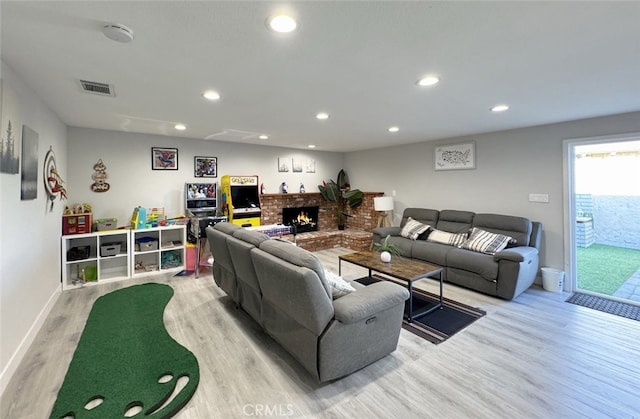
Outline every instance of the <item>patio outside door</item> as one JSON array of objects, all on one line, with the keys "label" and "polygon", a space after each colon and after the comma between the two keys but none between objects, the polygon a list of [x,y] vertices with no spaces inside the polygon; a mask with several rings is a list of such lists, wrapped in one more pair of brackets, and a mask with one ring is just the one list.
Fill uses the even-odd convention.
[{"label": "patio outside door", "polygon": [[571,286],[573,290],[636,303],[640,305],[640,137],[627,139],[600,139],[577,141],[569,144],[567,156],[571,160],[569,167],[573,168],[572,178],[571,211],[568,218],[572,228],[571,259],[575,268]]}]

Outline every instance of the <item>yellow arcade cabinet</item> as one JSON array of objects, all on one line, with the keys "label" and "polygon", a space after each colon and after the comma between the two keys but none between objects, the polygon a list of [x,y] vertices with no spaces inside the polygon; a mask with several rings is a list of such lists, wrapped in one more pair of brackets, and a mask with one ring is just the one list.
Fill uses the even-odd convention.
[{"label": "yellow arcade cabinet", "polygon": [[260,226],[260,220],[261,214],[258,176],[248,176],[226,175],[221,177],[221,202],[223,215],[227,216],[229,222],[245,227],[256,226]]}]

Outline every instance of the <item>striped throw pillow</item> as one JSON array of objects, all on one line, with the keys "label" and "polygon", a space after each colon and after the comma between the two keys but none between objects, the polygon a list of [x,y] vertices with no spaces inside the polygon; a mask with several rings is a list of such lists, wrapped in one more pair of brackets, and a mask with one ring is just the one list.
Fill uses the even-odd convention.
[{"label": "striped throw pillow", "polygon": [[406,223],[403,227],[401,231],[401,236],[408,238],[412,240],[416,240],[419,235],[427,231],[431,227],[421,223],[409,217]]},{"label": "striped throw pillow", "polygon": [[435,229],[432,230],[427,239],[427,241],[450,245],[457,247],[464,243],[467,238],[467,233],[452,233]]},{"label": "striped throw pillow", "polygon": [[512,237],[500,234],[493,233],[474,227],[468,239],[458,247],[460,248],[478,252],[492,255],[506,248],[509,243],[516,241]]}]

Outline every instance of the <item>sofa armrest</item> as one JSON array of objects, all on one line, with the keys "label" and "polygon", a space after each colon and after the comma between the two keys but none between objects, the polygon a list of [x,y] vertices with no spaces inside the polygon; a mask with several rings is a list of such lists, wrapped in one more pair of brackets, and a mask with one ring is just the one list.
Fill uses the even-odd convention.
[{"label": "sofa armrest", "polygon": [[532,285],[536,277],[539,261],[538,249],[534,247],[522,246],[518,246],[495,254],[494,258],[499,264],[499,269],[496,287],[496,295],[509,300],[513,299]]},{"label": "sofa armrest", "polygon": [[[395,226],[391,226],[393,227],[383,227],[375,228],[372,230],[374,237],[374,241],[379,242],[377,241],[381,239],[382,239],[388,235],[395,236],[400,236],[401,234],[401,227]],[[377,237],[378,240],[376,240]]]},{"label": "sofa armrest", "polygon": [[343,323],[347,324],[359,322],[399,304],[403,304],[409,298],[409,294],[408,290],[399,285],[389,282],[381,281],[359,289],[355,292],[348,294],[333,301],[335,319]]},{"label": "sofa armrest", "polygon": [[509,260],[515,262],[522,262],[530,259],[534,256],[538,254],[538,250],[533,247],[524,246],[515,247],[506,249],[502,251],[495,253],[494,258],[495,261],[505,260]]}]

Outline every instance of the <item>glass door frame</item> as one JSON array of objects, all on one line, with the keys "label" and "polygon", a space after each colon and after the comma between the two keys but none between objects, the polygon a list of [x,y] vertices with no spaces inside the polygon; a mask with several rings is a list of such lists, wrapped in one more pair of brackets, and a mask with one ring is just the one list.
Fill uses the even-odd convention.
[{"label": "glass door frame", "polygon": [[[564,266],[565,274],[564,291],[573,292],[578,291],[577,282],[576,229],[576,219],[577,215],[575,197],[575,146],[608,143],[614,143],[630,141],[640,141],[640,132],[631,133],[569,139],[563,140],[563,209],[564,215],[563,219],[564,233]],[[589,290],[578,290],[582,292],[589,294]],[[615,297],[606,296],[609,298],[616,299]],[[596,295],[601,295],[596,293],[590,293]]]}]

